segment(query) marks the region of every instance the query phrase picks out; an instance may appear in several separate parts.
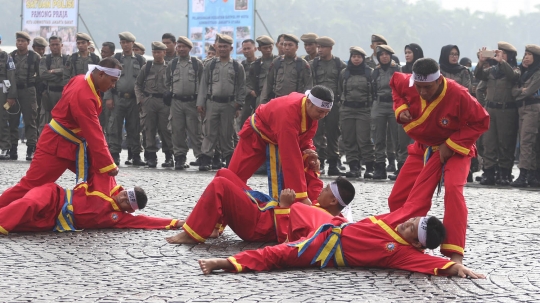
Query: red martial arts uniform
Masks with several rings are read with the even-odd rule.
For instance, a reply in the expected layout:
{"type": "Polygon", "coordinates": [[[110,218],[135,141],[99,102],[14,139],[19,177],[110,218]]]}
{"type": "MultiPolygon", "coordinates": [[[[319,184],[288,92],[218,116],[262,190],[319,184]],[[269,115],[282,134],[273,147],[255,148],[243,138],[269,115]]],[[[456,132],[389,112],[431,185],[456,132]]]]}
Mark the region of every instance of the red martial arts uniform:
{"type": "MultiPolygon", "coordinates": [[[[309,206],[299,203],[294,203],[292,209],[279,207],[278,201],[267,201],[271,198],[260,193],[253,191],[229,169],[220,169],[215,177],[207,187],[183,226],[184,231],[190,235],[195,241],[204,242],[211,235],[215,228],[222,230],[227,224],[243,241],[260,242],[277,242],[282,243],[288,241],[289,221],[289,212],[296,218],[302,218],[295,226],[305,225],[305,221],[311,222],[315,221],[325,223],[330,222],[332,216],[325,210],[317,206],[309,206]],[[307,214],[299,213],[299,209],[307,214]],[[297,204],[304,205],[295,208],[297,204]]],[[[307,236],[308,233],[302,234],[303,229],[296,231],[295,235],[307,236]]]]}
{"type": "Polygon", "coordinates": [[[93,183],[105,183],[95,185],[101,188],[111,188],[116,184],[108,182],[115,180],[108,177],[107,173],[117,167],[110,154],[98,118],[102,110],[102,102],[89,75],[85,80],[85,75],[80,75],[73,78],[65,87],[61,98],[51,113],[53,119],[49,125],[45,127],[38,141],[37,148],[29,169],[24,177],[13,187],[5,191],[0,197],[0,208],[14,201],[21,198],[31,189],[49,183],[53,183],[68,169],[77,173],[77,182],[87,181],[93,189],[93,183]],[[85,141],[87,145],[86,154],[82,145],[85,141]]]}
{"type": "Polygon", "coordinates": [[[272,176],[281,168],[283,179],[283,185],[280,189],[279,181],[274,178],[269,186],[270,194],[274,199],[278,199],[282,188],[289,188],[295,191],[297,200],[301,200],[309,197],[312,201],[316,199],[322,188],[322,182],[318,179],[318,174],[304,167],[303,151],[307,149],[315,150],[312,139],[316,132],[318,123],[310,118],[307,113],[307,99],[304,94],[296,93],[271,100],[269,103],[260,105],[255,112],[245,123],[239,134],[240,139],[234,152],[228,168],[237,175],[245,183],[264,162],[268,158],[268,169],[272,176]]]}
{"type": "Polygon", "coordinates": [[[411,217],[422,215],[422,204],[408,201],[404,207],[393,213],[368,218],[356,223],[346,225],[344,219],[340,217],[334,217],[331,223],[323,225],[313,232],[311,238],[304,238],[293,243],[286,243],[255,250],[245,251],[227,259],[235,268],[236,272],[251,270],[258,271],[296,267],[326,266],[377,267],[392,268],[437,275],[441,269],[446,269],[455,263],[447,259],[426,254],[418,250],[400,236],[396,231],[397,225],[404,222],[411,217]]]}
{"type": "Polygon", "coordinates": [[[134,215],[122,211],[111,197],[117,194],[122,190],[120,186],[114,187],[110,192],[90,191],[86,183],[79,184],[73,191],[66,190],[55,184],[51,183],[31,189],[23,198],[19,199],[0,209],[0,233],[7,234],[11,232],[68,231],[87,229],[122,228],[145,229],[176,229],[178,220],[174,219],[152,217],[141,215],[134,215]],[[72,211],[66,217],[68,210],[72,211]]]}
{"type": "Polygon", "coordinates": [[[431,102],[427,102],[420,97],[414,86],[409,88],[410,74],[395,73],[392,78],[390,84],[393,94],[395,114],[398,123],[402,123],[399,118],[400,113],[408,109],[413,119],[410,123],[403,124],[404,129],[415,142],[408,147],[408,157],[399,174],[388,200],[389,207],[391,212],[403,206],[407,200],[422,201],[425,214],[431,207],[431,202],[435,189],[440,181],[443,168],[438,151],[438,146],[444,143],[456,153],[448,159],[444,166],[445,210],[443,222],[447,230],[447,237],[441,248],[441,252],[447,256],[457,253],[463,255],[464,251],[467,220],[467,209],[463,193],[463,189],[469,172],[471,157],[476,156],[475,141],[489,128],[489,115],[474,97],[470,95],[466,89],[452,80],[443,77],[444,88],[439,97],[431,102]],[[432,154],[424,165],[424,157],[428,153],[432,154]]]}

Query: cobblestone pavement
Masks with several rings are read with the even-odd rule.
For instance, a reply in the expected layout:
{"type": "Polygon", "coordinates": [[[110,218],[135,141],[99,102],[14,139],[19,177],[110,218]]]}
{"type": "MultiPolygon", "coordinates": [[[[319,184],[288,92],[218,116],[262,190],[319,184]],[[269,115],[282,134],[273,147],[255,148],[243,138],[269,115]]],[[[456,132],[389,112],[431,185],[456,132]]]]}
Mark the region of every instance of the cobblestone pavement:
{"type": "MultiPolygon", "coordinates": [[[[2,276],[0,287],[0,302],[232,302],[352,302],[377,301],[382,302],[424,300],[441,301],[495,301],[512,302],[521,301],[540,302],[540,196],[538,191],[467,186],[465,193],[469,209],[469,225],[465,261],[466,265],[489,276],[484,280],[438,277],[395,270],[366,268],[314,269],[237,274],[221,273],[205,276],[201,274],[197,262],[200,258],[229,256],[243,250],[262,247],[267,244],[242,242],[228,229],[220,239],[209,240],[206,244],[177,246],[166,244],[164,237],[172,235],[177,231],[112,230],[91,230],[74,233],[23,233],[0,236],[0,272],[2,276]]],[[[132,168],[122,165],[117,181],[127,186],[142,185],[150,197],[149,204],[143,213],[163,217],[186,218],[214,173],[200,173],[193,167],[184,172],[167,169],[132,168]]],[[[360,179],[353,182],[357,190],[353,211],[355,219],[386,212],[386,199],[392,187],[392,182],[364,181],[360,179]]],[[[14,184],[28,170],[28,161],[0,161],[0,192],[14,184]]],[[[431,213],[442,218],[443,210],[442,197],[434,197],[431,213]]],[[[74,175],[68,172],[58,182],[65,187],[73,187],[74,175]]],[[[265,178],[255,176],[249,183],[255,188],[265,190],[265,178]]],[[[18,154],[25,155],[21,146],[18,154]]]]}

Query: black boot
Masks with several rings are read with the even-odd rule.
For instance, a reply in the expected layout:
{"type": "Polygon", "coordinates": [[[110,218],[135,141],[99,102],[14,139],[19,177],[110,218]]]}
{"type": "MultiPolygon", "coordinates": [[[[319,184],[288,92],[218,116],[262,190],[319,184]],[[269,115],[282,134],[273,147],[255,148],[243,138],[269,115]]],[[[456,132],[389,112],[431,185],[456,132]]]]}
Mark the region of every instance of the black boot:
{"type": "Polygon", "coordinates": [[[189,165],[194,166],[199,166],[200,164],[200,157],[195,160],[197,161],[193,161],[189,163],[189,165]]]}
{"type": "Polygon", "coordinates": [[[27,146],[26,160],[28,161],[32,161],[32,160],[34,156],[35,150],[35,146],[27,146]]]}
{"type": "Polygon", "coordinates": [[[8,149],[4,149],[6,150],[1,150],[0,155],[0,160],[6,160],[10,158],[10,150],[8,149]]]}
{"type": "Polygon", "coordinates": [[[199,169],[199,171],[210,171],[212,166],[211,161],[212,163],[212,158],[209,157],[209,156],[202,154],[201,154],[199,158],[200,162],[199,169]]]}
{"type": "Polygon", "coordinates": [[[211,168],[214,170],[218,170],[222,168],[223,166],[222,160],[221,159],[221,155],[217,153],[215,153],[213,158],[212,161],[211,168]]]}
{"type": "Polygon", "coordinates": [[[371,179],[373,178],[374,166],[374,162],[367,162],[365,163],[366,169],[364,175],[364,179],[371,179]]]}
{"type": "Polygon", "coordinates": [[[325,159],[320,159],[320,171],[319,169],[320,175],[324,175],[325,173],[325,159]]]}
{"type": "Polygon", "coordinates": [[[375,163],[375,170],[373,175],[373,179],[379,179],[386,180],[387,178],[387,173],[384,161],[380,163],[375,163]]]}
{"type": "Polygon", "coordinates": [[[400,171],[404,164],[403,162],[398,162],[397,166],[397,170],[391,175],[388,176],[389,179],[395,181],[397,178],[400,172],[400,171]]]}
{"type": "Polygon", "coordinates": [[[111,155],[115,164],[118,166],[119,166],[120,160],[120,158],[119,153],[111,153],[111,155]]]}
{"type": "Polygon", "coordinates": [[[470,169],[467,177],[467,183],[471,183],[474,182],[473,177],[473,173],[470,169]]]}
{"type": "Polygon", "coordinates": [[[259,167],[255,173],[257,175],[267,175],[267,167],[265,162],[264,164],[260,166],[262,167],[259,167]]]}
{"type": "MultiPolygon", "coordinates": [[[[148,152],[147,155],[147,163],[149,168],[156,168],[157,166],[157,154],[154,152],[148,152]]],[[[134,165],[138,165],[136,163],[135,156],[134,157],[134,165]]],[[[139,157],[139,162],[140,160],[140,155],[139,157]]]]}
{"type": "Polygon", "coordinates": [[[480,182],[481,185],[495,185],[495,168],[484,168],[484,172],[482,178],[480,182]]]}
{"type": "Polygon", "coordinates": [[[347,169],[345,168],[347,167],[343,166],[341,159],[342,158],[338,158],[337,162],[337,166],[339,170],[343,171],[347,169]]]}
{"type": "Polygon", "coordinates": [[[520,172],[519,176],[515,181],[510,184],[513,187],[527,187],[528,184],[527,181],[528,170],[521,168],[520,167],[520,172]]]}
{"type": "Polygon", "coordinates": [[[329,167],[328,172],[328,176],[340,176],[341,174],[341,172],[337,166],[338,160],[336,159],[328,159],[329,167]]]}
{"type": "Polygon", "coordinates": [[[11,145],[10,154],[10,160],[16,160],[18,159],[17,146],[18,148],[17,144],[13,144],[11,145]]]}
{"type": "Polygon", "coordinates": [[[228,168],[232,157],[232,155],[231,155],[225,158],[225,166],[223,167],[228,168]]]}
{"type": "MultiPolygon", "coordinates": [[[[135,154],[134,152],[133,157],[133,165],[136,166],[145,166],[146,164],[141,158],[139,154],[135,154]]],[[[153,157],[156,162],[156,165],[152,166],[155,167],[157,166],[157,157],[156,153],[154,153],[148,152],[147,154],[149,158],[153,157]]],[[[147,159],[149,160],[151,159],[147,159]]]]}
{"type": "Polygon", "coordinates": [[[171,167],[175,167],[175,162],[174,164],[172,152],[168,151],[169,152],[165,152],[165,158],[166,156],[165,163],[164,161],[161,165],[161,167],[167,168],[171,167]]]}
{"type": "Polygon", "coordinates": [[[391,157],[389,157],[388,160],[389,163],[387,167],[386,165],[386,171],[389,172],[395,172],[396,170],[395,162],[395,158],[391,157]]]}
{"type": "Polygon", "coordinates": [[[359,161],[354,160],[349,162],[350,171],[345,174],[347,178],[357,178],[361,176],[361,174],[359,166],[359,161]]]}
{"type": "MultiPolygon", "coordinates": [[[[127,149],[128,153],[128,158],[125,162],[125,165],[131,165],[133,164],[132,160],[133,162],[133,156],[131,148],[128,147],[127,149]]],[[[146,157],[146,153],[145,151],[145,155],[146,157]]]]}
{"type": "Polygon", "coordinates": [[[540,181],[537,176],[537,172],[536,170],[532,171],[533,170],[529,171],[527,178],[527,182],[530,187],[535,187],[533,188],[540,187],[540,181]]]}
{"type": "Polygon", "coordinates": [[[511,180],[510,182],[509,178],[510,174],[510,169],[504,168],[499,168],[499,172],[497,181],[496,182],[497,184],[502,186],[506,186],[510,185],[511,180]]]}
{"type": "Polygon", "coordinates": [[[185,169],[187,165],[185,164],[186,160],[186,156],[185,155],[181,155],[179,156],[175,156],[174,163],[175,170],[183,170],[185,169]]]}

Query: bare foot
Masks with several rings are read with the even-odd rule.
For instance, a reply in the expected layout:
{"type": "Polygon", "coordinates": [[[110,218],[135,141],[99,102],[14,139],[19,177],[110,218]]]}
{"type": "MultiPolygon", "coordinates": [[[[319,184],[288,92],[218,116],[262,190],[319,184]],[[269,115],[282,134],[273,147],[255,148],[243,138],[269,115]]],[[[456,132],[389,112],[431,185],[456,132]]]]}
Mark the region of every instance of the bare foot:
{"type": "Polygon", "coordinates": [[[212,271],[220,269],[234,269],[234,267],[227,259],[219,258],[213,258],[211,259],[201,259],[198,261],[201,269],[204,274],[208,274],[212,273],[212,271]]]}
{"type": "Polygon", "coordinates": [[[214,229],[214,230],[210,236],[208,237],[211,238],[218,238],[220,234],[219,233],[219,229],[214,229]]]}
{"type": "Polygon", "coordinates": [[[190,237],[186,232],[180,232],[174,236],[168,237],[166,239],[167,242],[171,244],[192,244],[199,243],[199,242],[190,237]]]}

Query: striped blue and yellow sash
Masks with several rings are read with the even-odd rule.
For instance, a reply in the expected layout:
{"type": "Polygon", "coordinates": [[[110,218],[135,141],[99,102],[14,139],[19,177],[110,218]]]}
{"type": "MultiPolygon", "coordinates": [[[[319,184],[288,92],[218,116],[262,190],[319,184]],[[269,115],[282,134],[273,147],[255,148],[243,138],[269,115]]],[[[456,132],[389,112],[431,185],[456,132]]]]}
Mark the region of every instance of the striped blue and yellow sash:
{"type": "Polygon", "coordinates": [[[66,128],[53,119],[48,125],[52,130],[70,142],[78,146],[77,148],[76,163],[76,184],[87,181],[88,167],[86,149],[87,145],[85,139],[82,139],[76,136],[74,132],[66,128]]]}
{"type": "MultiPolygon", "coordinates": [[[[425,166],[433,154],[434,153],[439,150],[439,146],[428,146],[425,151],[424,154],[423,161],[425,166]]],[[[445,164],[443,164],[442,168],[441,177],[438,183],[437,190],[437,195],[438,197],[441,191],[442,187],[442,186],[444,183],[444,174],[445,164]]]]}
{"type": "Polygon", "coordinates": [[[61,211],[56,220],[56,225],[53,229],[53,231],[60,232],[73,231],[77,231],[75,228],[75,224],[73,210],[72,199],[73,195],[73,191],[64,189],[65,195],[64,204],[61,211]]]}
{"type": "Polygon", "coordinates": [[[256,204],[260,211],[266,211],[270,209],[273,209],[279,205],[279,204],[276,200],[269,196],[263,193],[257,191],[249,190],[245,190],[246,193],[253,203],[256,204]],[[259,205],[259,201],[263,203],[266,203],[266,205],[262,207],[259,205]]]}
{"type": "Polygon", "coordinates": [[[313,258],[311,264],[321,261],[321,268],[324,268],[333,256],[335,265],[339,267],[347,266],[347,264],[343,251],[341,243],[341,232],[349,223],[344,223],[338,226],[336,226],[330,223],[328,223],[319,227],[315,233],[309,238],[305,240],[289,244],[288,246],[299,248],[298,254],[298,258],[304,253],[314,240],[320,233],[331,229],[332,231],[327,237],[325,241],[321,246],[313,258]]]}

